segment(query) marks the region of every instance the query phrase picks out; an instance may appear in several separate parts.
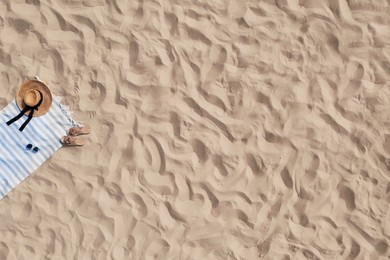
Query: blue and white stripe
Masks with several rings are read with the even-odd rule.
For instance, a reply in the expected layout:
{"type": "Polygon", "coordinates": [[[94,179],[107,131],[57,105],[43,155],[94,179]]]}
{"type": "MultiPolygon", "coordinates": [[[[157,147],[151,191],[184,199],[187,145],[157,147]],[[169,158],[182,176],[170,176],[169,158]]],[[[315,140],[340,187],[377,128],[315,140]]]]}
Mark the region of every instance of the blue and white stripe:
{"type": "Polygon", "coordinates": [[[54,98],[49,111],[45,114],[41,116],[33,118],[21,133],[18,128],[25,122],[28,116],[24,116],[14,123],[8,126],[6,122],[18,115],[20,111],[15,100],[5,107],[0,113],[0,200],[18,184],[28,177],[32,173],[60,148],[62,144],[60,141],[61,137],[66,135],[68,129],[79,125],[72,118],[66,109],[62,106],[57,98],[54,98]],[[36,147],[40,150],[36,153],[26,149],[27,144],[31,144],[36,147]]]}

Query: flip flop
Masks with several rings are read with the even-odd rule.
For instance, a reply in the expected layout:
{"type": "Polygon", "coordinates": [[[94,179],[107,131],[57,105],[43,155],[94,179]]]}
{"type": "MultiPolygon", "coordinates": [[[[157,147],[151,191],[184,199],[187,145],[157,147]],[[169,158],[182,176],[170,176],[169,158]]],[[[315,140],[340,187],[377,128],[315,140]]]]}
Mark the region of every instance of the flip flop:
{"type": "Polygon", "coordinates": [[[86,144],[86,142],[85,140],[70,136],[65,136],[61,138],[61,141],[64,145],[69,146],[81,146],[86,144]]]}
{"type": "Polygon", "coordinates": [[[75,136],[87,134],[91,133],[91,128],[89,126],[86,126],[82,127],[73,127],[68,130],[68,135],[71,136],[75,136]]]}

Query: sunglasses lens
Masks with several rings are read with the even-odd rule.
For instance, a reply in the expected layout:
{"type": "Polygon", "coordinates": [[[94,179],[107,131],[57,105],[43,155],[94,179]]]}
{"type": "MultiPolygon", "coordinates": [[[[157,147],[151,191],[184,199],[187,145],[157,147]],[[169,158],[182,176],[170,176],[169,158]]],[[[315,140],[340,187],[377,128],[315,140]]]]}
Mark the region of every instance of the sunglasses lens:
{"type": "Polygon", "coordinates": [[[28,144],[26,147],[26,149],[30,150],[32,148],[32,144],[28,144]]]}
{"type": "Polygon", "coordinates": [[[36,146],[33,150],[34,152],[38,152],[39,150],[38,146],[37,148],[36,146]]]}

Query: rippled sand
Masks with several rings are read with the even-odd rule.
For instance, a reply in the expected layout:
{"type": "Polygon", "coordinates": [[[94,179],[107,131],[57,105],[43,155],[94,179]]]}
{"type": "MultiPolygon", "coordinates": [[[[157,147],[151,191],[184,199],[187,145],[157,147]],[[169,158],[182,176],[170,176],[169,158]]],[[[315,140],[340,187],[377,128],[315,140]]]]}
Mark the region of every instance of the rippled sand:
{"type": "Polygon", "coordinates": [[[0,202],[0,259],[286,259],[383,259],[390,256],[390,183],[390,21],[389,0],[334,0],[200,1],[51,0],[5,0],[0,3],[0,79],[2,84],[0,102],[2,108],[14,98],[16,88],[22,80],[37,75],[71,107],[77,120],[92,126],[94,132],[89,137],[90,144],[82,148],[63,148],[0,202]]]}

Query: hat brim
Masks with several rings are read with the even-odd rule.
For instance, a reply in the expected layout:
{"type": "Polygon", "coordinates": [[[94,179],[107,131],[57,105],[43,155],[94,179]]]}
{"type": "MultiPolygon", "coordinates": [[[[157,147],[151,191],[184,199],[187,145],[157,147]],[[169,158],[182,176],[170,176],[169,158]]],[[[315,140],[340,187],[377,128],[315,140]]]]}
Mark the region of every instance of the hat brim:
{"type": "MultiPolygon", "coordinates": [[[[48,112],[51,106],[52,102],[52,95],[48,87],[43,83],[39,81],[35,80],[29,80],[25,82],[19,87],[19,88],[16,95],[16,101],[18,106],[20,110],[23,110],[26,106],[26,105],[23,101],[25,95],[28,90],[36,89],[42,93],[42,97],[43,99],[41,104],[38,108],[38,110],[34,110],[34,112],[33,116],[35,117],[37,116],[41,116],[48,112]]],[[[28,111],[24,114],[28,115],[31,111],[28,111]]]]}

